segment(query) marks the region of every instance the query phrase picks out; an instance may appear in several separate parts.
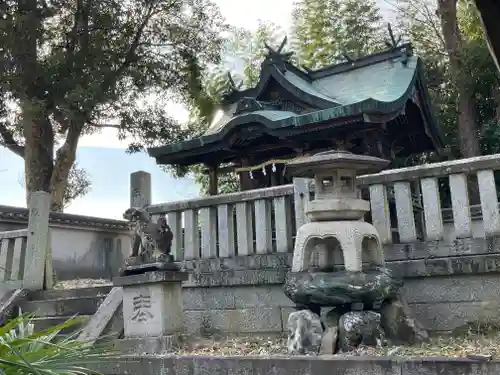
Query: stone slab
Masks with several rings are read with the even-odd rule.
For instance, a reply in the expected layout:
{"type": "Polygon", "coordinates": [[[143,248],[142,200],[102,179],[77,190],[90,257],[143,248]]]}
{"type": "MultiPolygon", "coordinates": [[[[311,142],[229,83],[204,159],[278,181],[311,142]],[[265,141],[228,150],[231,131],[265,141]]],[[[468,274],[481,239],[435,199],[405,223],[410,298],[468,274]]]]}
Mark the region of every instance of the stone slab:
{"type": "Polygon", "coordinates": [[[129,338],[114,340],[113,343],[113,349],[119,352],[123,355],[136,355],[159,354],[164,354],[172,351],[179,346],[181,341],[179,335],[169,335],[167,336],[136,338],[129,338]]]}
{"type": "Polygon", "coordinates": [[[22,312],[33,312],[37,317],[52,316],[69,316],[82,314],[85,315],[91,315],[95,313],[105,298],[105,296],[99,297],[89,297],[54,299],[39,301],[23,301],[20,305],[22,312]]]}
{"type": "Polygon", "coordinates": [[[423,279],[418,278],[405,280],[402,290],[402,292],[407,302],[412,303],[442,303],[479,302],[489,300],[496,300],[500,301],[500,274],[495,274],[472,275],[456,275],[452,277],[447,276],[441,277],[430,277],[423,279]]]}
{"type": "Polygon", "coordinates": [[[245,285],[257,285],[280,284],[284,283],[287,270],[287,268],[277,268],[279,269],[269,270],[265,269],[261,270],[233,270],[209,272],[205,273],[194,272],[189,274],[189,280],[182,285],[188,287],[202,286],[207,287],[222,286],[245,285]]]}
{"type": "Polygon", "coordinates": [[[29,294],[29,299],[32,301],[38,301],[71,298],[92,297],[105,296],[109,293],[112,288],[111,284],[104,286],[99,286],[87,288],[68,289],[56,290],[51,290],[43,291],[43,290],[31,292],[29,294]]]}
{"type": "Polygon", "coordinates": [[[140,263],[139,257],[129,258],[130,262],[133,258],[138,264],[132,264],[127,266],[121,271],[121,275],[124,276],[134,275],[141,274],[147,272],[151,272],[160,271],[158,272],[167,271],[179,271],[180,269],[179,265],[173,262],[173,258],[171,255],[167,255],[170,261],[166,262],[140,263]]]}
{"type": "Polygon", "coordinates": [[[11,318],[15,311],[15,310],[20,303],[26,300],[28,293],[27,289],[18,289],[11,291],[0,291],[0,325],[4,324],[5,322],[11,318]]]}
{"type": "Polygon", "coordinates": [[[444,257],[466,255],[478,255],[500,253],[500,237],[479,238],[466,238],[456,239],[449,243],[442,241],[418,241],[410,243],[400,244],[395,244],[384,246],[384,252],[386,261],[423,259],[444,257]]]}
{"type": "Polygon", "coordinates": [[[116,286],[130,286],[143,284],[156,283],[171,283],[180,282],[188,280],[188,272],[172,271],[155,271],[153,272],[148,272],[136,275],[125,276],[117,277],[113,279],[113,284],[116,286]]]}
{"type": "Polygon", "coordinates": [[[470,323],[474,326],[480,327],[492,323],[498,324],[500,317],[500,301],[491,299],[480,302],[459,302],[453,303],[449,302],[437,303],[416,303],[409,304],[410,308],[414,311],[416,317],[427,330],[434,331],[439,331],[448,332],[470,323]]]}
{"type": "Polygon", "coordinates": [[[114,287],[107,296],[81,332],[77,339],[79,341],[84,341],[92,344],[97,341],[111,321],[123,302],[123,291],[122,287],[114,287]]]}
{"type": "Polygon", "coordinates": [[[188,260],[178,263],[185,271],[194,271],[204,273],[204,272],[223,271],[234,270],[232,271],[243,270],[263,270],[281,268],[286,268],[291,266],[292,257],[292,253],[274,253],[270,254],[254,254],[247,256],[238,256],[222,258],[209,258],[192,260],[188,260]]]}
{"type": "Polygon", "coordinates": [[[228,309],[241,309],[259,307],[272,307],[293,306],[293,302],[285,296],[281,283],[275,285],[265,285],[255,286],[249,285],[226,287],[187,287],[183,288],[183,302],[185,310],[205,310],[228,309]]]}
{"type": "Polygon", "coordinates": [[[187,333],[191,334],[204,336],[218,334],[278,334],[282,332],[282,317],[281,308],[277,307],[260,307],[256,308],[227,310],[184,311],[184,323],[187,333]]]}
{"type": "Polygon", "coordinates": [[[409,359],[382,357],[355,357],[335,356],[307,357],[303,356],[283,357],[252,357],[246,356],[218,357],[196,356],[198,357],[180,356],[159,357],[151,356],[132,356],[114,360],[108,360],[89,365],[93,370],[106,375],[154,375],[158,374],[185,375],[298,375],[306,374],[311,375],[431,375],[457,374],[478,375],[497,375],[500,371],[500,361],[479,361],[468,359],[436,358],[409,359]]]}
{"type": "Polygon", "coordinates": [[[482,255],[462,256],[442,258],[431,258],[418,260],[386,262],[386,266],[393,271],[394,276],[405,278],[411,278],[431,276],[471,275],[489,273],[500,273],[500,254],[493,254],[491,255],[482,255]]]}

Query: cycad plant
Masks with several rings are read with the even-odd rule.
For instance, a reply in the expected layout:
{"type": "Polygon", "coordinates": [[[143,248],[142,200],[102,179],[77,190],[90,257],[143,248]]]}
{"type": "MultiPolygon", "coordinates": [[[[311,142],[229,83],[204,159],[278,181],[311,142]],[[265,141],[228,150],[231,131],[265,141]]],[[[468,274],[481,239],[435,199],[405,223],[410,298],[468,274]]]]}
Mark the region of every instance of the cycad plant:
{"type": "Polygon", "coordinates": [[[76,340],[76,336],[79,332],[74,333],[68,336],[59,337],[60,331],[80,322],[77,316],[63,323],[42,331],[34,332],[33,315],[23,314],[0,327],[0,375],[78,375],[95,373],[87,368],[89,364],[98,362],[114,354],[101,346],[95,346],[76,340]]]}

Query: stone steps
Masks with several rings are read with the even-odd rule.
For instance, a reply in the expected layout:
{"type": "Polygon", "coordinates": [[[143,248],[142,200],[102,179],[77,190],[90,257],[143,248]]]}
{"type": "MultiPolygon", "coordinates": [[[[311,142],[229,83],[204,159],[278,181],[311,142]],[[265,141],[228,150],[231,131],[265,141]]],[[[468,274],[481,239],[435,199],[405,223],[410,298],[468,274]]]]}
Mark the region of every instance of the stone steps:
{"type": "MultiPolygon", "coordinates": [[[[39,331],[47,329],[63,323],[74,317],[72,316],[61,316],[57,317],[42,317],[33,319],[34,327],[35,331],[39,331]]],[[[78,323],[73,325],[62,330],[61,330],[60,334],[69,334],[82,327],[86,324],[91,317],[91,315],[78,315],[78,319],[82,320],[78,323]]]]}
{"type": "Polygon", "coordinates": [[[38,317],[55,317],[81,315],[93,315],[104,299],[105,297],[96,296],[92,297],[76,297],[52,299],[35,301],[26,301],[22,303],[20,307],[23,312],[29,312],[33,313],[38,317]]]}
{"type": "Polygon", "coordinates": [[[82,321],[61,331],[60,335],[65,335],[83,327],[97,310],[112,287],[106,286],[92,288],[69,289],[61,290],[40,291],[29,293],[27,300],[20,303],[20,307],[23,313],[31,313],[35,315],[33,322],[37,331],[46,329],[62,323],[75,316],[82,321]]]}
{"type": "Polygon", "coordinates": [[[108,294],[112,287],[110,286],[100,286],[98,287],[72,289],[54,290],[31,292],[29,295],[29,299],[33,301],[41,301],[49,299],[56,299],[76,297],[93,297],[102,295],[104,297],[108,294]]]}

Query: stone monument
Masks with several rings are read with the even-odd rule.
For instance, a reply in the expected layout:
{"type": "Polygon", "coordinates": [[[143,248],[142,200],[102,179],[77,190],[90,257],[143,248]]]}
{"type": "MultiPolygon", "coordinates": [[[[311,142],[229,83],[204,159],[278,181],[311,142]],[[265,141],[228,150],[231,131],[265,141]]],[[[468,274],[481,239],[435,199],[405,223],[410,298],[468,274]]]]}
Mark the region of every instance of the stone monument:
{"type": "Polygon", "coordinates": [[[145,209],[131,208],[124,213],[124,218],[130,221],[131,235],[131,255],[127,260],[121,276],[113,280],[114,285],[122,287],[123,291],[124,342],[128,343],[126,347],[153,353],[167,351],[177,344],[184,329],[183,324],[183,314],[182,281],[188,280],[188,273],[180,271],[170,253],[173,235],[164,217],[160,217],[156,223],[152,222],[149,214],[145,209]]]}
{"type": "MultiPolygon", "coordinates": [[[[319,153],[313,156],[296,159],[287,165],[287,173],[295,177],[315,178],[315,199],[309,202],[305,211],[310,221],[298,228],[294,249],[292,269],[288,274],[285,284],[285,293],[297,306],[298,311],[290,315],[288,322],[289,336],[288,345],[290,353],[324,353],[332,354],[338,351],[350,351],[361,345],[382,345],[385,341],[385,324],[380,312],[389,304],[393,311],[396,305],[405,310],[400,316],[406,326],[418,324],[409,315],[407,305],[403,303],[395,304],[402,281],[393,277],[390,271],[385,267],[384,255],[377,229],[362,219],[370,209],[369,202],[363,200],[356,179],[356,175],[377,172],[389,163],[385,160],[370,156],[356,155],[346,151],[339,150],[319,153]],[[311,270],[311,257],[319,254],[319,264],[311,270]],[[323,307],[332,308],[321,321],[319,316],[323,307]],[[318,327],[324,327],[323,335],[318,335],[318,327]],[[339,263],[335,264],[335,259],[344,261],[339,263]]],[[[426,331],[417,327],[419,332],[412,328],[413,336],[426,336],[426,331]]],[[[390,336],[396,335],[396,328],[389,326],[390,336]]]]}

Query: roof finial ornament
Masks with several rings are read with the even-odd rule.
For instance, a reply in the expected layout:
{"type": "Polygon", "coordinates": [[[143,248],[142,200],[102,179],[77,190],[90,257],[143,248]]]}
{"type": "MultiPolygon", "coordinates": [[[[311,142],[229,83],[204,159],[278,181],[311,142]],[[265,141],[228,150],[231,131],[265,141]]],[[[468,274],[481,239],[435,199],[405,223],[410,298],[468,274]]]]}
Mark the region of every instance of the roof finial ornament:
{"type": "Polygon", "coordinates": [[[390,40],[387,40],[386,38],[385,42],[386,46],[392,49],[394,49],[398,48],[400,44],[402,39],[401,35],[396,39],[395,35],[394,34],[390,23],[387,24],[390,40]]]}
{"type": "Polygon", "coordinates": [[[236,85],[230,71],[227,74],[230,90],[233,92],[239,92],[243,84],[243,81],[239,82],[239,83],[240,84],[236,85]]]}
{"type": "Polygon", "coordinates": [[[237,84],[235,82],[230,72],[227,72],[227,82],[229,87],[227,87],[222,94],[222,100],[226,100],[232,95],[239,92],[243,84],[243,80],[237,84]]]}
{"type": "Polygon", "coordinates": [[[276,50],[268,45],[265,41],[264,45],[267,50],[266,57],[271,60],[275,59],[279,59],[284,61],[288,61],[293,54],[293,52],[291,52],[283,53],[283,50],[287,43],[287,36],[285,36],[282,42],[278,48],[276,50]]]}

